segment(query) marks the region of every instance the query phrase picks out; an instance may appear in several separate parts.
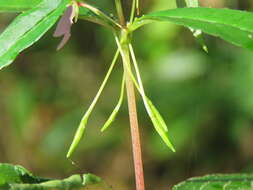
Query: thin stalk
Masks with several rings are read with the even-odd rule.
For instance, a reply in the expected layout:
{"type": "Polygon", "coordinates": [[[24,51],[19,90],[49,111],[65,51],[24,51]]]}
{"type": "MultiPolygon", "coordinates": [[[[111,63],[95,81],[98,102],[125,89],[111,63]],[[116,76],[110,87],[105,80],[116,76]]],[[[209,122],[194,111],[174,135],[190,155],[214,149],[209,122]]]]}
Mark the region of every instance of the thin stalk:
{"type": "Polygon", "coordinates": [[[136,0],[136,3],[137,15],[140,15],[140,5],[139,0],[136,0]]]}
{"type": "Polygon", "coordinates": [[[122,28],[122,26],[111,18],[104,13],[98,9],[86,3],[79,2],[78,5],[88,9],[95,13],[96,15],[100,16],[106,20],[108,20],[115,25],[120,28],[122,28]]]}
{"type": "Polygon", "coordinates": [[[136,7],[137,5],[136,0],[132,0],[132,5],[130,19],[130,23],[132,24],[134,19],[136,7]]]}
{"type": "Polygon", "coordinates": [[[115,0],[115,3],[118,16],[120,24],[123,26],[127,25],[126,24],[124,15],[122,5],[121,0],[115,0]]]}
{"type": "MultiPolygon", "coordinates": [[[[139,70],[137,61],[135,55],[133,48],[131,44],[129,44],[129,48],[132,59],[136,73],[137,79],[139,86],[141,95],[144,97],[146,97],[145,91],[142,83],[140,72],[139,70]]],[[[144,102],[145,106],[147,106],[147,102],[145,100],[144,102]]]]}
{"type": "MultiPolygon", "coordinates": [[[[140,94],[142,94],[138,83],[134,76],[132,71],[130,67],[130,65],[125,65],[125,66],[124,68],[127,73],[128,71],[129,76],[131,76],[131,78],[136,87],[140,94]]],[[[115,35],[115,40],[117,44],[119,50],[123,60],[125,60],[127,60],[125,55],[124,54],[123,50],[120,44],[118,37],[115,35]]],[[[125,62],[123,61],[123,64],[127,62],[125,61],[125,62]]]]}
{"type": "Polygon", "coordinates": [[[125,72],[126,82],[127,98],[128,100],[129,114],[131,133],[132,143],[132,147],[134,163],[135,174],[136,184],[136,190],[145,190],[144,176],[143,167],[142,156],[141,145],[139,129],[138,124],[138,119],[136,107],[136,103],[134,86],[131,75],[128,73],[129,66],[131,70],[130,62],[131,63],[129,52],[129,49],[127,44],[121,45],[117,37],[115,37],[118,46],[123,60],[123,64],[125,72]]]}

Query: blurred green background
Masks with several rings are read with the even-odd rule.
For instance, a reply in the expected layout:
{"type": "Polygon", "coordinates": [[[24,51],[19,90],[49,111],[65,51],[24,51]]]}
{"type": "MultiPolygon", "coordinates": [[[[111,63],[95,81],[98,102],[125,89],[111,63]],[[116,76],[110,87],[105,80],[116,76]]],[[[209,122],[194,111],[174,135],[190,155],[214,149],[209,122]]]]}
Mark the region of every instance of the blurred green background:
{"type": "MultiPolygon", "coordinates": [[[[89,122],[85,136],[73,157],[76,166],[65,158],[66,153],[82,115],[90,104],[102,81],[116,48],[112,36],[109,31],[97,25],[83,21],[79,22],[73,26],[71,39],[65,47],[59,53],[55,50],[60,39],[52,38],[53,29],[49,32],[36,44],[22,53],[12,65],[0,71],[0,161],[22,165],[37,175],[51,177],[65,177],[74,173],[83,173],[90,172],[102,177],[117,190],[134,190],[134,176],[130,140],[129,125],[126,101],[111,129],[103,133],[99,131],[114,107],[118,99],[123,66],[119,62],[89,122]]],[[[141,129],[146,182],[147,190],[159,189],[166,190],[174,184],[189,177],[213,173],[253,172],[253,53],[229,44],[219,39],[205,35],[204,37],[209,50],[208,54],[204,52],[192,36],[190,30],[171,24],[159,23],[146,26],[135,33],[133,43],[135,47],[147,93],[162,114],[169,127],[169,133],[178,152],[173,153],[165,146],[153,128],[139,96],[138,103],[139,124],[141,129]]],[[[202,6],[215,7],[226,7],[244,10],[253,11],[253,2],[249,0],[202,0],[202,6]]],[[[141,1],[143,12],[170,8],[170,2],[166,0],[149,0],[141,1]]],[[[0,32],[8,25],[16,14],[0,14],[0,32]]],[[[106,9],[109,13],[113,13],[113,1],[99,0],[95,4],[106,9]]],[[[124,6],[127,12],[132,1],[124,1],[124,6]]],[[[184,7],[183,0],[177,2],[184,7]]]]}

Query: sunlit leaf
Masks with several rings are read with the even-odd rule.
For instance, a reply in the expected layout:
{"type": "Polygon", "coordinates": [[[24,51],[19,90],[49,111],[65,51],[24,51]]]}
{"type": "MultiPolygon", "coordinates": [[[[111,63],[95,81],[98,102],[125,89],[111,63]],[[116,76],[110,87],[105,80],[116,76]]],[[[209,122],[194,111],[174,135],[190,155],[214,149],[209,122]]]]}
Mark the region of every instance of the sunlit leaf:
{"type": "Polygon", "coordinates": [[[19,15],[7,28],[0,36],[0,69],[12,63],[13,61],[20,52],[33,44],[41,38],[55,23],[65,9],[67,4],[68,4],[69,0],[43,0],[38,6],[24,13],[19,15]]]}
{"type": "Polygon", "coordinates": [[[42,2],[42,0],[0,0],[0,12],[19,12],[27,10],[33,8],[38,5],[38,4],[42,2]]]}
{"type": "Polygon", "coordinates": [[[200,30],[211,35],[219,37],[233,44],[247,48],[253,51],[253,13],[244,11],[225,9],[207,8],[199,7],[197,8],[181,8],[151,13],[139,18],[133,26],[133,30],[145,24],[151,23],[154,21],[169,21],[181,25],[192,28],[196,30],[200,30]]]}

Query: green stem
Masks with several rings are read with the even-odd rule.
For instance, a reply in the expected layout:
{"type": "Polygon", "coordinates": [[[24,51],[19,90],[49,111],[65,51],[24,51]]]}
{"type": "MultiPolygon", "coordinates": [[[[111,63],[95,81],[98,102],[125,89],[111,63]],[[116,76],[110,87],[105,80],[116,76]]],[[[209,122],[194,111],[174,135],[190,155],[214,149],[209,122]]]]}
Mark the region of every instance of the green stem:
{"type": "Polygon", "coordinates": [[[98,9],[86,3],[79,2],[78,5],[88,9],[95,13],[97,15],[101,17],[106,20],[110,21],[112,23],[116,26],[120,28],[122,28],[122,26],[118,23],[112,19],[104,13],[98,9]]]}
{"type": "Polygon", "coordinates": [[[132,5],[130,19],[130,23],[132,24],[134,19],[136,7],[137,3],[136,5],[136,0],[132,0],[132,5]]]}
{"type": "Polygon", "coordinates": [[[115,3],[118,16],[120,24],[123,26],[127,25],[126,24],[124,15],[122,5],[121,0],[115,0],[115,3]]]}

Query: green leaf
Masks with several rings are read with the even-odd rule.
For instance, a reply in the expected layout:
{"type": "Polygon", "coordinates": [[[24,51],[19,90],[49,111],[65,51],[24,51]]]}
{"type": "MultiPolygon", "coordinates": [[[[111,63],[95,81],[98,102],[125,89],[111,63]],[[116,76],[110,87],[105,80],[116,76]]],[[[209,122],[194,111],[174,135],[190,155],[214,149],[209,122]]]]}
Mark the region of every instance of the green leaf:
{"type": "Polygon", "coordinates": [[[46,179],[41,178],[37,177],[34,177],[32,173],[31,173],[27,170],[21,166],[17,165],[5,164],[0,163],[0,187],[3,186],[7,186],[8,184],[17,183],[40,183],[46,181],[48,180],[46,179]]]}
{"type": "Polygon", "coordinates": [[[205,190],[248,190],[252,189],[253,179],[253,175],[243,174],[230,174],[228,175],[209,175],[202,177],[197,177],[189,179],[173,187],[172,190],[196,190],[198,189],[205,190]]]}
{"type": "Polygon", "coordinates": [[[67,3],[68,4],[69,0],[43,0],[38,6],[24,13],[19,15],[10,25],[0,36],[0,70],[13,62],[13,61],[20,52],[30,46],[42,37],[44,33],[48,31],[55,23],[59,17],[66,8],[67,3]]]}
{"type": "Polygon", "coordinates": [[[35,176],[23,167],[9,164],[4,164],[0,163],[0,189],[3,190],[67,190],[65,189],[72,190],[85,190],[94,189],[107,190],[111,189],[102,179],[92,174],[74,175],[62,180],[46,179],[35,176]]]}
{"type": "Polygon", "coordinates": [[[121,87],[120,97],[117,104],[114,109],[113,111],[106,122],[105,123],[101,130],[101,132],[104,132],[112,123],[115,119],[118,113],[123,101],[124,96],[125,82],[125,78],[123,73],[123,77],[121,87]]]}
{"type": "Polygon", "coordinates": [[[167,132],[168,131],[167,126],[162,117],[151,101],[147,97],[143,98],[143,100],[147,111],[154,126],[157,132],[168,147],[174,152],[175,152],[175,148],[174,147],[169,139],[167,132]]]}
{"type": "Polygon", "coordinates": [[[96,95],[93,100],[88,109],[85,113],[81,121],[75,134],[72,142],[69,149],[66,157],[68,158],[71,156],[78,145],[84,134],[88,120],[99,98],[110,76],[115,64],[117,60],[119,55],[119,51],[117,51],[114,57],[109,69],[96,95]]]}
{"type": "Polygon", "coordinates": [[[167,126],[164,120],[157,109],[156,108],[151,101],[151,100],[146,97],[146,100],[149,106],[150,111],[152,112],[152,116],[155,118],[155,122],[158,123],[159,126],[161,126],[161,130],[165,131],[166,133],[168,130],[167,126]]]}
{"type": "Polygon", "coordinates": [[[27,10],[33,8],[39,4],[42,0],[1,0],[0,3],[0,12],[19,12],[27,10]]]}
{"type": "Polygon", "coordinates": [[[249,49],[253,51],[253,13],[243,11],[227,9],[223,9],[207,8],[197,7],[199,8],[182,8],[151,13],[146,15],[140,18],[133,24],[132,29],[133,30],[145,24],[150,23],[154,21],[168,21],[198,30],[198,29],[213,36],[217,36],[235,45],[241,46],[249,49]]]}

